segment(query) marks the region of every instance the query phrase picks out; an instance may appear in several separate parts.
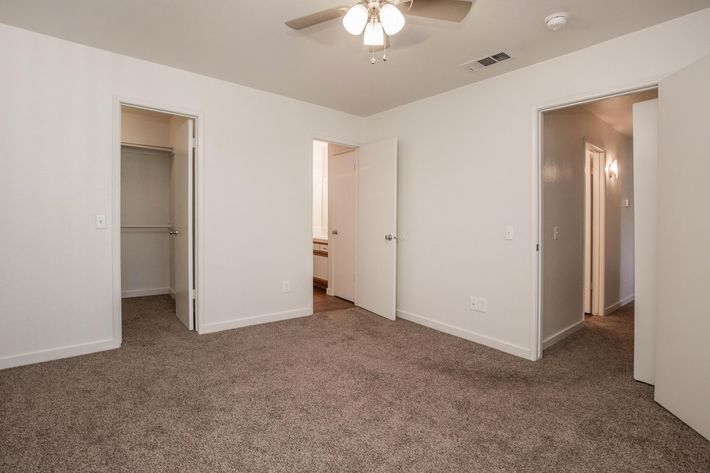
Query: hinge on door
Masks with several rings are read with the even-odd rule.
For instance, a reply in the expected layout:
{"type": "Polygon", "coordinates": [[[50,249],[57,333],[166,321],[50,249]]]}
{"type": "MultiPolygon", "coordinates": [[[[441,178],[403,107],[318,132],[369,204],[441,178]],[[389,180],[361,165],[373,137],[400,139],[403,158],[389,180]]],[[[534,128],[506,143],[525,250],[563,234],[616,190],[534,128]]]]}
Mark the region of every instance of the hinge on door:
{"type": "Polygon", "coordinates": [[[537,243],[536,246],[536,251],[539,251],[540,247],[539,243],[537,243]]]}
{"type": "Polygon", "coordinates": [[[192,292],[192,299],[196,299],[196,289],[193,289],[192,292]]]}
{"type": "Polygon", "coordinates": [[[193,149],[196,149],[197,145],[197,137],[195,137],[197,136],[193,137],[193,141],[192,145],[193,149]]]}

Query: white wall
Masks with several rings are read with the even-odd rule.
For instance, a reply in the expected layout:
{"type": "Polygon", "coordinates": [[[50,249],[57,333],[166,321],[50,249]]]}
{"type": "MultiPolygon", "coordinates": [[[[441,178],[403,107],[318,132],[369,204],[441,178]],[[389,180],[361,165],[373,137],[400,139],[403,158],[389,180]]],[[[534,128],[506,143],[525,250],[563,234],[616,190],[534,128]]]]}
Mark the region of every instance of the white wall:
{"type": "Polygon", "coordinates": [[[534,191],[533,134],[536,107],[549,106],[650,84],[710,52],[710,9],[525,68],[366,118],[363,142],[390,137],[399,137],[399,210],[398,301],[399,315],[519,355],[534,358],[531,347],[536,328],[530,317],[534,303],[533,269],[535,236],[532,213],[534,191]],[[468,311],[469,295],[488,297],[488,314],[468,311]],[[504,241],[504,226],[515,226],[515,241],[504,241]]]}
{"type": "Polygon", "coordinates": [[[0,187],[2,194],[0,252],[0,367],[115,347],[112,319],[111,232],[94,229],[94,214],[111,214],[113,99],[116,95],[203,113],[203,211],[199,263],[204,265],[199,320],[202,331],[212,331],[310,313],[312,278],[311,208],[312,138],[352,143],[399,137],[399,262],[398,301],[400,315],[522,356],[536,357],[530,350],[535,327],[530,317],[534,303],[533,270],[535,236],[532,212],[534,169],[532,162],[534,109],[655,82],[710,52],[710,10],[703,11],[561,57],[363,119],[301,102],[0,24],[0,63],[4,64],[0,92],[0,187]],[[469,295],[487,296],[490,306],[487,315],[468,311],[469,295]],[[515,241],[505,241],[502,233],[506,224],[515,225],[515,241]],[[280,283],[289,278],[293,292],[283,295],[280,283]]]}
{"type": "Polygon", "coordinates": [[[309,314],[312,306],[311,178],[312,141],[315,136],[356,144],[361,139],[361,118],[256,90],[45,36],[0,24],[0,61],[3,65],[0,93],[0,191],[1,195],[0,262],[0,368],[115,347],[112,312],[112,165],[115,95],[202,113],[204,162],[202,170],[203,210],[198,259],[204,270],[198,320],[202,332],[309,314]],[[94,229],[94,214],[107,214],[109,230],[94,229]],[[282,293],[282,280],[291,280],[292,292],[282,293]]]}
{"type": "Polygon", "coordinates": [[[619,179],[608,179],[606,175],[602,176],[605,187],[605,276],[604,307],[613,307],[633,298],[633,209],[623,207],[623,199],[633,199],[633,168],[630,138],[623,135],[581,106],[545,112],[543,127],[542,193],[543,311],[543,340],[546,346],[563,338],[580,327],[584,317],[583,303],[584,251],[585,224],[584,220],[585,162],[585,140],[605,150],[607,162],[618,161],[619,179]],[[553,227],[559,227],[559,237],[555,241],[553,237],[553,227]]]}
{"type": "Polygon", "coordinates": [[[633,141],[635,216],[635,270],[634,379],[654,385],[655,367],[656,281],[657,227],[657,211],[658,205],[657,192],[658,140],[658,100],[651,100],[633,105],[633,141]]]}
{"type": "Polygon", "coordinates": [[[710,187],[707,182],[710,172],[708,118],[710,107],[710,55],[662,82],[659,92],[658,213],[657,253],[657,318],[656,331],[655,400],[710,440],[710,312],[706,296],[709,287],[710,249],[708,242],[710,223],[708,208],[710,201],[710,187]]]}
{"type": "Polygon", "coordinates": [[[170,238],[167,228],[129,228],[133,225],[154,226],[166,226],[170,224],[170,203],[171,191],[170,187],[172,155],[166,152],[131,148],[123,148],[121,160],[121,288],[123,297],[129,297],[162,294],[168,294],[170,286],[170,238]]]}

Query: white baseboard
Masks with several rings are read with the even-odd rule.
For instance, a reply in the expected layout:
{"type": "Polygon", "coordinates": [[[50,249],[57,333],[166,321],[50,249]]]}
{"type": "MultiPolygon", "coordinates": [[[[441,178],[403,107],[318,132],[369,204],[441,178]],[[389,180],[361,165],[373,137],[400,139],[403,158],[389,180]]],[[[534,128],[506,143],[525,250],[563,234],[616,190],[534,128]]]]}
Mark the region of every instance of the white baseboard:
{"type": "Polygon", "coordinates": [[[574,333],[579,330],[583,327],[583,319],[577,322],[543,340],[543,349],[546,349],[551,346],[574,333]]]}
{"type": "Polygon", "coordinates": [[[220,322],[210,323],[203,325],[197,332],[201,334],[205,334],[249,326],[279,321],[313,315],[313,307],[307,307],[294,310],[246,317],[220,322]]]}
{"type": "Polygon", "coordinates": [[[176,295],[175,291],[171,288],[169,288],[168,291],[168,295],[173,299],[175,299],[176,295]]]}
{"type": "Polygon", "coordinates": [[[636,295],[632,294],[631,295],[626,297],[615,303],[605,308],[604,315],[609,314],[614,311],[635,300],[635,296],[636,295]]]}
{"type": "Polygon", "coordinates": [[[128,290],[122,291],[122,298],[144,297],[147,296],[161,295],[170,294],[170,288],[164,287],[166,288],[137,289],[135,290],[128,290]]]}
{"type": "Polygon", "coordinates": [[[508,353],[517,356],[527,359],[531,359],[530,349],[484,335],[465,329],[457,327],[416,314],[398,309],[396,312],[397,317],[455,336],[508,353]]]}
{"type": "Polygon", "coordinates": [[[335,293],[333,288],[329,287],[326,290],[326,294],[330,296],[335,296],[335,293]]]}
{"type": "Polygon", "coordinates": [[[4,369],[26,365],[66,358],[119,348],[120,344],[111,339],[66,346],[20,354],[0,357],[0,369],[4,369]]]}

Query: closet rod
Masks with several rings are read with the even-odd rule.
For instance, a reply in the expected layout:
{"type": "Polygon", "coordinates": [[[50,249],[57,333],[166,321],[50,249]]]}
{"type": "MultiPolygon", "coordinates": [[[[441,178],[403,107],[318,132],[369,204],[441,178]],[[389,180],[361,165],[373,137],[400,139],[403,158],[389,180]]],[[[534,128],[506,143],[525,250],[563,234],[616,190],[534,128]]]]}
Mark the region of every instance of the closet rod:
{"type": "Polygon", "coordinates": [[[121,225],[121,228],[154,228],[167,229],[171,227],[170,225],[121,225]]]}
{"type": "Polygon", "coordinates": [[[121,146],[124,147],[139,149],[159,151],[174,154],[173,149],[169,147],[156,146],[139,144],[126,142],[121,142],[121,146]]]}

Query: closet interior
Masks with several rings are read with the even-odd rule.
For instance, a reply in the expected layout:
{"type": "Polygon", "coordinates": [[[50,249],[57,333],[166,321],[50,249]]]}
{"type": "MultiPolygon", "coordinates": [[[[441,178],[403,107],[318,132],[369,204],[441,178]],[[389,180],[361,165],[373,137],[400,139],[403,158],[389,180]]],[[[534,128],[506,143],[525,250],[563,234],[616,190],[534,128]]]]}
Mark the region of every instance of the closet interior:
{"type": "Polygon", "coordinates": [[[194,329],[194,289],[192,243],[193,237],[192,192],[194,153],[193,119],[123,105],[121,117],[121,293],[123,298],[169,296],[175,300],[176,315],[188,329],[194,329]]]}

